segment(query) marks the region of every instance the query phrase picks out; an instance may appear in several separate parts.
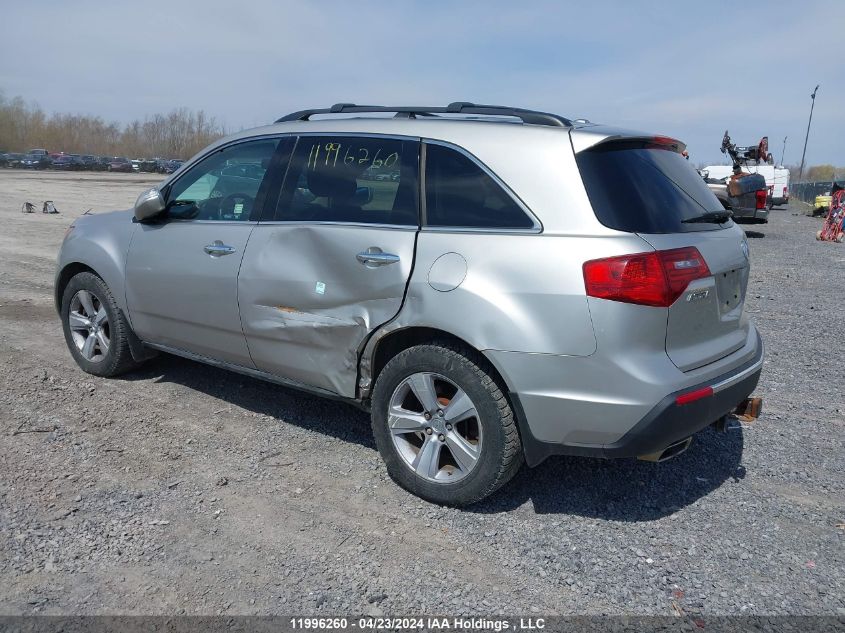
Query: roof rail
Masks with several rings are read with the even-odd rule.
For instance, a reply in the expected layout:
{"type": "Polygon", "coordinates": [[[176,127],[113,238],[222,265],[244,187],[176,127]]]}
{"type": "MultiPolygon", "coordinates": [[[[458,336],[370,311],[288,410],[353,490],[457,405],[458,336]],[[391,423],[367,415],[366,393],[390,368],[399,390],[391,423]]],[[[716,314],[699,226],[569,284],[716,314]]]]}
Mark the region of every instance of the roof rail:
{"type": "Polygon", "coordinates": [[[573,124],[569,119],[555,114],[505,106],[478,104],[467,102],[454,102],[445,107],[357,105],[348,103],[339,103],[328,108],[303,110],[292,113],[277,119],[276,123],[295,121],[308,121],[313,115],[330,114],[371,113],[386,113],[390,112],[411,117],[416,115],[455,114],[516,117],[524,123],[557,127],[569,127],[573,124]]]}

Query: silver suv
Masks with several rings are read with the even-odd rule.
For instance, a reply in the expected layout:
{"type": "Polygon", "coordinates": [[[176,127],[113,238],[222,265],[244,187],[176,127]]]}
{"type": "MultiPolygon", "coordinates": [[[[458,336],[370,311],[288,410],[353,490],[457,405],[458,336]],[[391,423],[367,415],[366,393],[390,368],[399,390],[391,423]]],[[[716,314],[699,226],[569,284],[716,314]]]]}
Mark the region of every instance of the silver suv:
{"type": "Polygon", "coordinates": [[[59,258],[54,294],[70,351],[83,371],[112,377],[163,351],[369,408],[376,444],[394,481],[421,497],[441,504],[464,505],[483,499],[511,478],[524,461],[533,467],[552,454],[663,459],[684,450],[693,434],[720,419],[753,391],[760,375],[763,350],[759,334],[743,312],[750,255],[744,234],[681,154],[683,144],[671,138],[621,130],[523,109],[458,103],[445,107],[368,107],[346,104],[294,113],[269,126],[239,133],[211,145],[157,187],[141,194],[133,210],[79,218],[68,231],[59,258]]]}

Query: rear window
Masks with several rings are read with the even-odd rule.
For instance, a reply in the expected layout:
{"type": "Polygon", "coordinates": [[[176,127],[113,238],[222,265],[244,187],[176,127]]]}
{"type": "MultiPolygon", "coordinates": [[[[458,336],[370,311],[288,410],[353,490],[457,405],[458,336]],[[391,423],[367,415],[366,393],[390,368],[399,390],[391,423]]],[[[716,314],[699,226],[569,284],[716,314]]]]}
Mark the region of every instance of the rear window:
{"type": "Polygon", "coordinates": [[[599,221],[607,227],[627,232],[648,233],[670,233],[718,229],[721,225],[710,223],[698,223],[684,224],[683,221],[710,212],[723,210],[722,206],[701,177],[683,156],[668,148],[642,141],[607,142],[576,154],[576,159],[588,197],[599,221]]]}

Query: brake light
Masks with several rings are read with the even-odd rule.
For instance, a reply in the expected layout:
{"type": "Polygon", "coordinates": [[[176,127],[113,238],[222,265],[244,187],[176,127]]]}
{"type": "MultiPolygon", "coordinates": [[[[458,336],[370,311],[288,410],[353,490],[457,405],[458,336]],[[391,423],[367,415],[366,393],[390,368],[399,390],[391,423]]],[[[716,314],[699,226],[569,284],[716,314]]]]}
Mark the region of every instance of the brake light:
{"type": "Polygon", "coordinates": [[[758,190],[755,195],[756,195],[756,209],[764,209],[766,205],[767,195],[767,190],[758,190]]]}
{"type": "Polygon", "coordinates": [[[703,388],[676,396],[676,405],[684,405],[713,395],[713,391],[712,387],[708,386],[703,388]]]}
{"type": "Polygon", "coordinates": [[[695,247],[636,254],[593,260],[584,263],[583,272],[587,296],[635,304],[659,307],[667,307],[673,304],[693,280],[710,276],[710,271],[704,259],[695,247]]]}
{"type": "Polygon", "coordinates": [[[678,140],[665,136],[655,136],[650,139],[649,149],[669,149],[676,152],[680,152],[682,144],[678,140]]]}
{"type": "Polygon", "coordinates": [[[783,196],[786,197],[788,196],[788,187],[784,186],[783,189],[783,196]]]}

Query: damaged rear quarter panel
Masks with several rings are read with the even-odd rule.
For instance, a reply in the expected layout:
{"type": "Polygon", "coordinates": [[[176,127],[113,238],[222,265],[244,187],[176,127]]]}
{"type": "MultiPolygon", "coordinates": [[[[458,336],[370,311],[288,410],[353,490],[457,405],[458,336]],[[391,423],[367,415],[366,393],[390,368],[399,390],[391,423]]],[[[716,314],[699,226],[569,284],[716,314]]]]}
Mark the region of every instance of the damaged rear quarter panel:
{"type": "Polygon", "coordinates": [[[404,306],[399,316],[376,333],[366,347],[361,363],[362,385],[365,391],[371,387],[372,356],[378,341],[391,332],[411,327],[425,327],[445,331],[465,341],[480,351],[495,350],[578,356],[589,356],[596,351],[596,343],[588,308],[581,270],[582,262],[591,257],[591,240],[583,237],[509,233],[458,233],[424,230],[419,235],[416,263],[404,306]],[[467,261],[467,271],[462,283],[453,290],[446,292],[438,291],[429,282],[431,267],[440,256],[449,252],[459,253],[467,261]]]}

